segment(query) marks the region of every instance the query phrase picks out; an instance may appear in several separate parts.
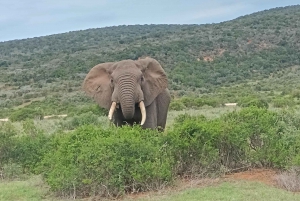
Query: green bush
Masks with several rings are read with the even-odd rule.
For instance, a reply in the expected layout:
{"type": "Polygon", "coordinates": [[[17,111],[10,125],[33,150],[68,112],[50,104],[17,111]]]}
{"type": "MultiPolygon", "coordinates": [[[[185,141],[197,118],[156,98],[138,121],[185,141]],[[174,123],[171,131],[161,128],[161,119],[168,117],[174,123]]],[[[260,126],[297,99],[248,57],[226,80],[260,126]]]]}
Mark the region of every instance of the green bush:
{"type": "Polygon", "coordinates": [[[88,125],[90,124],[99,125],[100,123],[99,119],[98,121],[99,116],[95,114],[90,111],[89,112],[74,116],[69,118],[65,121],[61,121],[60,124],[61,128],[69,130],[72,130],[78,127],[84,125],[88,125]]]}
{"type": "Polygon", "coordinates": [[[116,196],[128,192],[135,192],[158,188],[163,184],[170,182],[173,178],[172,169],[174,161],[170,156],[163,137],[161,133],[149,130],[143,130],[138,127],[131,127],[113,128],[105,130],[93,125],[87,125],[77,129],[73,132],[60,138],[59,142],[52,152],[45,155],[42,168],[47,182],[53,190],[64,194],[68,194],[76,189],[77,196],[96,195],[102,195],[106,196],[111,195],[116,196]]]}
{"type": "Polygon", "coordinates": [[[291,95],[292,95],[293,98],[295,98],[299,99],[300,97],[300,90],[293,90],[291,95]]]}
{"type": "MultiPolygon", "coordinates": [[[[222,116],[221,119],[224,123],[223,132],[220,133],[219,146],[220,144],[220,153],[222,153],[222,160],[225,167],[232,168],[236,168],[259,165],[266,166],[282,166],[273,159],[272,156],[278,156],[277,154],[273,155],[277,148],[275,144],[280,138],[279,128],[276,126],[277,118],[277,114],[266,109],[254,107],[249,107],[237,112],[233,112],[222,116]]],[[[281,153],[285,156],[285,153],[281,153]]]]}
{"type": "Polygon", "coordinates": [[[45,153],[49,152],[51,148],[49,145],[51,137],[45,134],[44,131],[37,129],[32,120],[27,120],[22,123],[24,134],[16,137],[14,140],[14,148],[11,152],[11,161],[18,164],[22,166],[24,172],[36,172],[36,168],[37,168],[45,153]]]}
{"type": "Polygon", "coordinates": [[[107,110],[102,108],[98,105],[97,104],[94,104],[86,106],[79,108],[75,108],[75,110],[71,112],[70,112],[69,116],[74,116],[79,115],[90,112],[95,115],[102,116],[104,116],[108,114],[108,111],[107,110]]]}
{"type": "Polygon", "coordinates": [[[34,124],[33,120],[27,120],[22,123],[23,133],[18,132],[14,126],[10,123],[4,123],[0,125],[0,168],[6,168],[9,172],[10,168],[13,171],[17,170],[19,166],[22,167],[22,172],[36,172],[36,168],[37,168],[45,153],[51,149],[50,144],[52,136],[48,136],[41,130],[37,129],[34,124]]]}
{"type": "Polygon", "coordinates": [[[186,152],[180,161],[184,165],[181,171],[186,173],[188,169],[196,169],[189,166],[195,166],[202,169],[211,167],[216,170],[220,167],[224,167],[228,170],[245,167],[253,167],[258,166],[283,168],[292,165],[296,159],[295,157],[299,155],[300,139],[299,135],[300,123],[299,118],[291,118],[292,115],[282,114],[255,107],[249,107],[237,112],[228,113],[217,119],[209,120],[202,116],[198,117],[192,117],[188,115],[179,116],[176,121],[173,132],[180,136],[181,143],[173,143],[174,146],[181,146],[176,148],[178,156],[182,153],[186,152]],[[186,163],[185,160],[191,160],[186,163]],[[201,165],[202,161],[205,165],[201,165]],[[290,134],[293,130],[293,135],[290,134]],[[208,157],[201,157],[203,155],[208,157]]]}
{"type": "Polygon", "coordinates": [[[277,125],[279,129],[279,133],[281,137],[281,140],[276,143],[280,145],[280,146],[277,151],[278,152],[274,154],[274,158],[279,162],[283,163],[282,167],[286,168],[290,168],[296,166],[300,166],[300,118],[298,114],[293,111],[289,110],[290,111],[284,110],[278,114],[278,120],[277,125]],[[281,153],[286,153],[286,157],[284,159],[284,155],[281,153]],[[276,155],[280,156],[282,157],[276,157],[278,156],[276,155]]]}
{"type": "Polygon", "coordinates": [[[218,174],[220,166],[218,155],[218,150],[215,144],[215,139],[219,129],[221,129],[217,126],[212,126],[211,121],[207,119],[203,116],[194,117],[184,114],[185,115],[180,115],[176,118],[173,131],[167,134],[170,139],[172,154],[177,162],[176,166],[174,168],[175,174],[184,175],[201,175],[208,176],[208,174],[218,174]]]}
{"type": "Polygon", "coordinates": [[[249,107],[253,106],[259,108],[268,109],[269,106],[267,101],[262,99],[255,99],[257,98],[249,100],[248,101],[240,102],[239,103],[240,106],[243,107],[249,107]]]}
{"type": "Polygon", "coordinates": [[[42,111],[38,109],[24,108],[23,108],[13,111],[9,117],[10,120],[13,121],[22,121],[28,119],[35,119],[35,118],[39,119],[43,119],[44,115],[42,111]]]}
{"type": "Polygon", "coordinates": [[[0,122],[0,169],[4,164],[8,163],[11,157],[11,152],[13,149],[15,145],[15,141],[14,138],[17,134],[17,130],[14,127],[10,122],[0,122]]]}
{"type": "Polygon", "coordinates": [[[205,105],[213,107],[217,107],[217,106],[221,105],[221,101],[219,100],[206,97],[207,98],[199,98],[183,97],[183,98],[175,100],[171,102],[170,107],[171,110],[175,110],[177,111],[182,110],[186,108],[199,108],[205,106],[205,105]]]}
{"type": "Polygon", "coordinates": [[[179,101],[175,100],[171,102],[169,108],[171,110],[179,111],[185,109],[185,107],[183,103],[179,101]]]}
{"type": "Polygon", "coordinates": [[[274,107],[280,108],[291,107],[295,105],[295,103],[292,99],[282,98],[277,98],[272,101],[274,107]]]}

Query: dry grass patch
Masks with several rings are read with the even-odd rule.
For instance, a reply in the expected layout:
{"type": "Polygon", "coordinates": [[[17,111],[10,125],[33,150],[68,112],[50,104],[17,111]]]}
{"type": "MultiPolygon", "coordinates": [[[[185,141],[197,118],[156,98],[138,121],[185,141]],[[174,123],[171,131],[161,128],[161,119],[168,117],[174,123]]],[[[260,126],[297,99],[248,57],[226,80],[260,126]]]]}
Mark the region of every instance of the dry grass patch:
{"type": "Polygon", "coordinates": [[[280,187],[289,191],[296,192],[300,192],[300,169],[299,167],[295,167],[287,171],[283,172],[280,174],[276,176],[276,180],[278,184],[280,187]]]}

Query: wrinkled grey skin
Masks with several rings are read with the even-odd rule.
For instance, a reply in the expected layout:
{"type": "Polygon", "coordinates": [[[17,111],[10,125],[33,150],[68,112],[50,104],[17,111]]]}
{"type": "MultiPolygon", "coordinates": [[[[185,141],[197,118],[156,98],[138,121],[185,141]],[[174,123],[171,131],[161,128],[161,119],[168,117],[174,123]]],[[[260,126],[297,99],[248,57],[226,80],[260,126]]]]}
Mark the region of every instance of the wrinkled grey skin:
{"type": "Polygon", "coordinates": [[[110,109],[112,102],[117,102],[117,107],[113,115],[113,121],[115,125],[120,126],[125,124],[129,124],[131,125],[135,123],[139,124],[141,121],[141,112],[138,104],[142,101],[144,101],[146,109],[146,120],[142,128],[149,128],[153,129],[158,128],[163,130],[166,124],[167,114],[170,101],[170,94],[167,88],[167,78],[165,72],[159,63],[155,59],[149,58],[141,59],[135,61],[131,60],[125,60],[117,62],[104,63],[94,66],[87,75],[83,83],[83,88],[86,93],[93,98],[102,108],[110,109]]]}

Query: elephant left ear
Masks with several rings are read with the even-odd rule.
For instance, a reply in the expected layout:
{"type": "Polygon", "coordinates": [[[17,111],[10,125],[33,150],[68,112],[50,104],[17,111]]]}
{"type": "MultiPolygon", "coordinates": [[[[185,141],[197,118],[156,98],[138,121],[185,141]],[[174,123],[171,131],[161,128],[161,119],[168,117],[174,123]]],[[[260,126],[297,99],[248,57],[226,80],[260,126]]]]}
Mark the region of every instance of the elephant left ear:
{"type": "Polygon", "coordinates": [[[144,76],[144,80],[141,85],[142,90],[144,94],[144,100],[145,106],[147,106],[151,104],[157,96],[167,88],[168,84],[168,80],[166,74],[164,70],[157,60],[148,57],[146,58],[135,61],[137,65],[141,70],[142,71],[144,76]]]}

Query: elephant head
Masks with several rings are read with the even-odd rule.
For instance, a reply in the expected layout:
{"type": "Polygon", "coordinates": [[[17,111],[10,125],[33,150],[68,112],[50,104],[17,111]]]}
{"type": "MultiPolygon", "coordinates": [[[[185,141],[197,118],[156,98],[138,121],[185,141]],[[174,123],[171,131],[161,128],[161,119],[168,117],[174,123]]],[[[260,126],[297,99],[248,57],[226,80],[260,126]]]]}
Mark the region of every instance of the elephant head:
{"type": "Polygon", "coordinates": [[[158,95],[167,88],[167,78],[165,72],[159,63],[155,59],[149,58],[134,60],[122,60],[124,61],[105,63],[99,64],[92,68],[86,77],[83,83],[83,88],[87,95],[91,96],[100,106],[109,110],[109,119],[111,120],[116,107],[120,106],[125,119],[132,119],[135,112],[136,104],[139,105],[142,115],[141,126],[146,121],[146,112],[145,107],[151,104],[158,95]]]}

